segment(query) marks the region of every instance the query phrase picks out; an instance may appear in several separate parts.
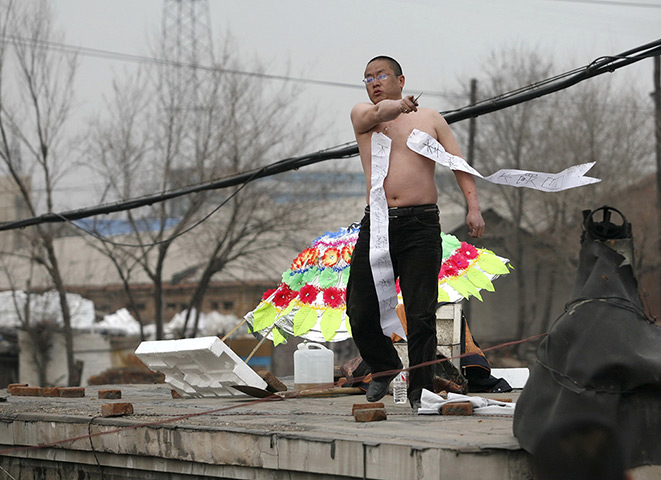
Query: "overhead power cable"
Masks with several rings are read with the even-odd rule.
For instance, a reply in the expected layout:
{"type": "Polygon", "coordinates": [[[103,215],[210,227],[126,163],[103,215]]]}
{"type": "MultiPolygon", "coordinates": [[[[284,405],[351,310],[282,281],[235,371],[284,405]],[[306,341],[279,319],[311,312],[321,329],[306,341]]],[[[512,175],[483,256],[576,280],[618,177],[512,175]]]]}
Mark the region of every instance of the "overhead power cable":
{"type": "MultiPolygon", "coordinates": [[[[59,213],[47,213],[39,216],[0,224],[0,231],[11,230],[46,223],[53,223],[76,220],[96,215],[124,211],[157,203],[197,192],[219,189],[246,183],[253,180],[281,173],[328,160],[352,157],[358,155],[358,147],[354,141],[347,146],[342,146],[282,160],[269,165],[207,183],[114,203],[59,213]]],[[[613,56],[600,57],[587,65],[514,91],[456,110],[443,113],[448,123],[453,123],[506,108],[565,89],[587,79],[607,73],[611,73],[618,69],[647,58],[661,55],[661,39],[655,41],[613,56]]]]}
{"type": "MultiPolygon", "coordinates": [[[[191,69],[251,77],[264,79],[324,86],[357,89],[364,90],[364,85],[359,82],[355,84],[351,83],[312,79],[284,75],[270,74],[262,72],[246,71],[226,68],[215,65],[206,65],[182,62],[166,59],[161,59],[143,55],[129,54],[101,49],[70,45],[58,42],[41,40],[14,35],[2,34],[0,39],[5,42],[31,46],[46,50],[73,55],[79,55],[145,64],[150,64],[171,67],[191,69]]],[[[457,98],[454,94],[424,90],[426,96],[457,98]]]]}
{"type": "Polygon", "coordinates": [[[556,1],[560,1],[572,3],[595,4],[599,5],[632,7],[649,8],[661,8],[661,4],[657,3],[630,2],[624,1],[602,0],[553,0],[556,1]]]}
{"type": "Polygon", "coordinates": [[[657,40],[616,55],[599,57],[586,66],[574,69],[558,76],[532,84],[530,86],[476,103],[463,108],[443,113],[448,123],[456,122],[488,113],[515,105],[568,88],[585,80],[607,73],[611,73],[618,69],[647,58],[661,55],[661,39],[657,40]]]}

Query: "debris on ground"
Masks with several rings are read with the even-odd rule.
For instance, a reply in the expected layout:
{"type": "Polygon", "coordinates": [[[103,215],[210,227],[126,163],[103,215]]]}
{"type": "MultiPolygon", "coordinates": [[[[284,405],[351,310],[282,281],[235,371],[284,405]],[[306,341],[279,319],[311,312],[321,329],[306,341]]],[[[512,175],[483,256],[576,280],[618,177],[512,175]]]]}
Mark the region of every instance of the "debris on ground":
{"type": "Polygon", "coordinates": [[[354,404],[352,408],[352,414],[356,422],[369,422],[386,420],[387,416],[384,404],[380,402],[374,402],[376,403],[354,404]]]}
{"type": "Polygon", "coordinates": [[[134,413],[134,411],[132,403],[111,403],[109,404],[103,404],[101,408],[101,413],[103,417],[114,417],[119,416],[130,415],[134,413]]]}

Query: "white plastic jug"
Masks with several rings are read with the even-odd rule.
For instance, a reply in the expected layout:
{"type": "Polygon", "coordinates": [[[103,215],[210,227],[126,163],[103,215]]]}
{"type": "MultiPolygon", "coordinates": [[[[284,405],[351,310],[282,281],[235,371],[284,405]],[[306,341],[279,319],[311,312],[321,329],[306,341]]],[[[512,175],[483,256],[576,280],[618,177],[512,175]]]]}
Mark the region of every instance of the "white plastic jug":
{"type": "Polygon", "coordinates": [[[333,386],[334,381],[334,356],[333,352],[321,344],[310,342],[304,342],[297,345],[297,350],[294,354],[294,386],[295,390],[302,390],[312,388],[329,388],[333,386]]]}

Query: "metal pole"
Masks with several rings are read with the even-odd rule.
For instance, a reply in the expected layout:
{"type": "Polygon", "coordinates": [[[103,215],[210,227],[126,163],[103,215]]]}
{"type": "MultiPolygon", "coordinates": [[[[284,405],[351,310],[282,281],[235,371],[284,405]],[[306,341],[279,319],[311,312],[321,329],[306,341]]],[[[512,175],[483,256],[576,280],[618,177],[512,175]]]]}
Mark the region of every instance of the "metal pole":
{"type": "MultiPolygon", "coordinates": [[[[657,173],[656,178],[657,200],[656,204],[657,212],[657,248],[659,255],[657,261],[661,260],[661,56],[658,55],[654,57],[654,90],[653,95],[655,107],[655,127],[656,149],[656,155],[657,173]]],[[[657,268],[661,265],[657,262],[657,268]]],[[[661,289],[661,283],[658,288],[661,289]]]]}
{"type": "MultiPolygon", "coordinates": [[[[472,166],[474,166],[474,150],[475,144],[476,124],[477,118],[474,116],[469,119],[469,133],[467,155],[466,161],[472,166]]],[[[477,101],[477,79],[473,78],[470,83],[470,105],[474,105],[477,101]]]]}
{"type": "MultiPolygon", "coordinates": [[[[476,123],[477,119],[475,115],[469,118],[469,126],[468,145],[466,155],[466,159],[467,163],[473,166],[474,162],[475,139],[476,133],[476,123]]],[[[473,78],[470,82],[470,92],[469,105],[474,105],[477,101],[477,79],[473,78]]],[[[466,321],[470,327],[471,311],[471,300],[467,300],[463,302],[463,309],[466,321]]]]}

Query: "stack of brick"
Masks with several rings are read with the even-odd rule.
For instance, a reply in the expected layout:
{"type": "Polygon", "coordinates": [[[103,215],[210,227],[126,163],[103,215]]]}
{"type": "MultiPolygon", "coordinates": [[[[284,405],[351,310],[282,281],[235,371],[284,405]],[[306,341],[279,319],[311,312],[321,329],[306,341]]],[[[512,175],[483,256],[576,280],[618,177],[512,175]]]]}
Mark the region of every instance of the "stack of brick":
{"type": "MultiPolygon", "coordinates": [[[[42,387],[30,386],[26,384],[10,384],[7,389],[8,393],[15,396],[55,397],[64,398],[81,398],[85,397],[85,387],[42,387]]],[[[111,417],[134,414],[134,411],[132,403],[118,403],[101,404],[101,415],[104,417],[111,417]]],[[[117,389],[98,390],[98,399],[122,399],[121,390],[117,389]]]]}
{"type": "Polygon", "coordinates": [[[15,396],[27,396],[50,397],[77,398],[85,396],[85,387],[47,387],[29,386],[26,384],[10,384],[7,388],[8,393],[15,396]]]}

